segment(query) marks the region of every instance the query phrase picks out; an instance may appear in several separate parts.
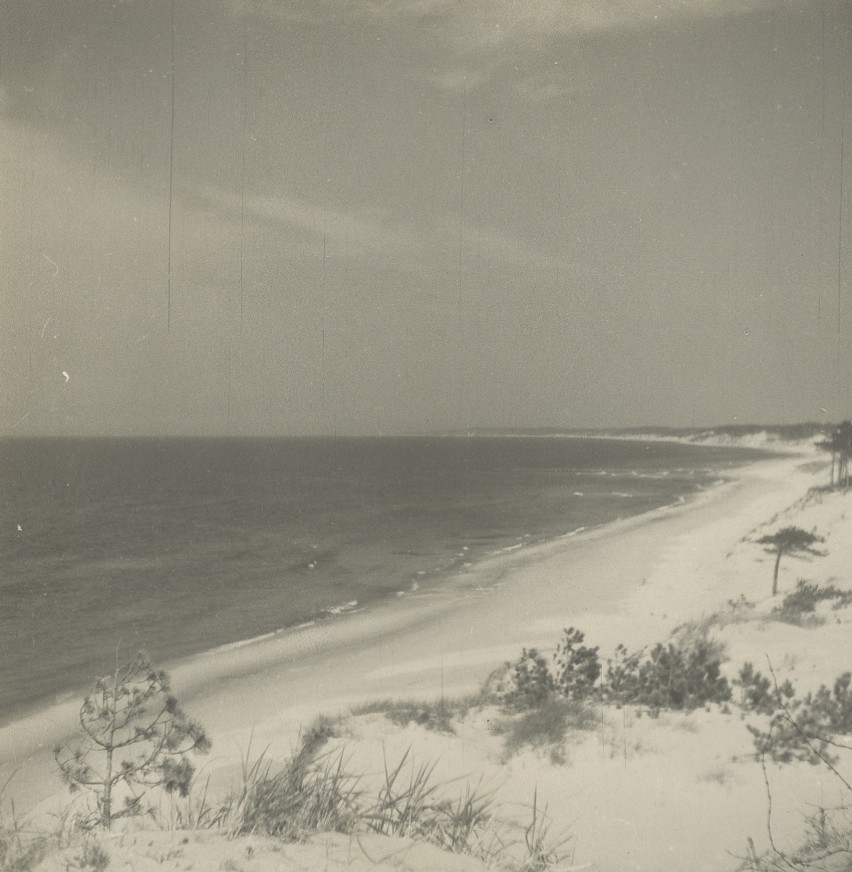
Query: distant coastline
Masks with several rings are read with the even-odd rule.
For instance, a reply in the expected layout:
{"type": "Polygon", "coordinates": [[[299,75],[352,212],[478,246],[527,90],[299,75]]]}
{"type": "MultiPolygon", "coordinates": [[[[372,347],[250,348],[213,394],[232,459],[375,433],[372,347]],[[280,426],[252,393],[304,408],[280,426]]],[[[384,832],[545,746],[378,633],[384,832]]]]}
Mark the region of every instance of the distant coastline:
{"type": "Polygon", "coordinates": [[[796,424],[730,424],[707,427],[679,427],[651,426],[616,428],[573,428],[551,427],[523,428],[477,427],[466,430],[455,430],[439,431],[435,434],[456,437],[469,436],[536,437],[611,438],[645,440],[675,440],[698,444],[740,444],[744,447],[755,447],[755,436],[762,444],[793,443],[808,441],[824,434],[830,424],[815,422],[804,422],[796,424]]]}
{"type": "Polygon", "coordinates": [[[449,579],[464,580],[482,560],[597,528],[613,520],[676,504],[714,481],[728,468],[760,457],[760,453],[726,448],[643,446],[585,437],[561,444],[534,434],[520,441],[495,434],[474,449],[467,439],[422,437],[298,440],[145,439],[141,440],[18,440],[6,445],[2,545],[8,557],[2,587],[3,707],[5,721],[80,686],[108,667],[116,649],[144,649],[168,661],[317,623],[325,625],[385,601],[440,598],[449,579]],[[53,638],[50,649],[40,648],[37,639],[53,638]]]}

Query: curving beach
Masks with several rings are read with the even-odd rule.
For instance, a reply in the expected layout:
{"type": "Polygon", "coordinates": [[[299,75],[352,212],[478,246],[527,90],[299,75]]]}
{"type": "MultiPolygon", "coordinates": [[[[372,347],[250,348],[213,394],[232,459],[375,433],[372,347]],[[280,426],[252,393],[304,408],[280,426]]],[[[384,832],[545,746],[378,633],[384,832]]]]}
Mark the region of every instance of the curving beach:
{"type": "Polygon", "coordinates": [[[852,1],[820,0],[0,0],[0,872],[849,872],[852,855],[852,477],[852,244],[852,1]]]}
{"type": "MultiPolygon", "coordinates": [[[[223,648],[169,665],[176,691],[188,711],[205,725],[215,744],[204,771],[223,783],[233,775],[248,744],[285,756],[314,715],[340,713],[366,701],[387,698],[450,699],[477,689],[494,668],[518,655],[522,647],[551,650],[564,626],[578,626],[606,659],[620,642],[632,650],[665,639],[678,624],[713,614],[741,596],[765,603],[770,558],[751,540],[776,519],[813,515],[822,531],[832,525],[828,556],[816,565],[822,578],[839,571],[851,543],[839,493],[816,505],[804,500],[809,488],[825,482],[827,464],[806,448],[736,469],[721,482],[688,501],[557,540],[482,560],[431,596],[408,595],[368,611],[223,648]]],[[[513,785],[511,792],[540,790],[548,797],[549,813],[572,835],[573,862],[597,869],[713,870],[734,868],[730,855],[750,838],[765,842],[765,804],[759,766],[740,762],[753,755],[750,736],[737,714],[698,711],[630,722],[631,752],[613,761],[596,750],[593,738],[571,749],[568,762],[557,767],[538,754],[497,762],[473,724],[461,729],[461,740],[438,743],[442,764],[513,785]],[[702,779],[716,765],[730,774],[702,779]]],[[[801,682],[829,681],[842,669],[841,624],[808,630],[756,622],[724,628],[732,676],[744,660],[760,661],[770,652],[780,669],[792,662],[801,682]]],[[[12,788],[19,809],[47,810],[64,803],[49,749],[75,721],[76,700],[3,728],[0,741],[8,767],[17,769],[12,788]]],[[[789,770],[778,775],[796,786],[786,799],[781,791],[776,803],[790,839],[802,826],[795,818],[803,797],[825,788],[817,769],[799,766],[794,778],[789,770]]],[[[375,717],[358,735],[359,754],[397,741],[375,717]]],[[[413,747],[435,752],[434,735],[405,734],[413,747]]],[[[799,567],[792,559],[782,571],[782,589],[791,587],[799,567]]]]}

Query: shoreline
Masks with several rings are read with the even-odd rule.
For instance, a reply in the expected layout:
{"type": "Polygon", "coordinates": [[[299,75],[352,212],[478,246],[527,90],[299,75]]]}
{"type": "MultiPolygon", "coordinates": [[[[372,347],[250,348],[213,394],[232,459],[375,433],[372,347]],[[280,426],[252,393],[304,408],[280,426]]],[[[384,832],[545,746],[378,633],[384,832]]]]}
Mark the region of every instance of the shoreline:
{"type": "MultiPolygon", "coordinates": [[[[4,676],[0,681],[0,725],[25,717],[84,689],[113,665],[117,651],[150,650],[159,663],[174,663],[216,647],[288,630],[358,601],[357,609],[374,607],[384,600],[424,594],[497,551],[545,542],[576,530],[648,510],[707,487],[732,464],[746,464],[761,456],[746,448],[722,452],[702,446],[648,448],[639,441],[622,451],[595,439],[580,447],[549,448],[534,438],[535,446],[445,450],[427,439],[423,463],[417,462],[418,445],[395,439],[391,456],[405,461],[404,488],[387,485],[395,464],[379,463],[376,484],[361,488],[359,469],[377,446],[360,449],[343,465],[352,469],[339,480],[353,493],[365,493],[363,511],[350,500],[313,499],[324,487],[309,486],[312,474],[295,475],[297,499],[279,500],[278,489],[261,486],[256,502],[247,489],[247,516],[213,495],[208,509],[175,510],[185,497],[183,487],[153,493],[142,524],[134,498],[115,518],[101,517],[112,491],[101,481],[91,508],[77,491],[68,506],[88,506],[78,522],[74,510],[44,516],[34,511],[44,495],[15,512],[7,506],[13,561],[0,593],[8,600],[4,676]],[[443,486],[441,475],[417,497],[422,476],[439,460],[458,473],[480,449],[484,459],[473,461],[470,486],[443,486]],[[62,559],[39,557],[40,551],[54,546],[68,551],[62,559]],[[41,638],[56,640],[50,649],[38,645],[41,638]],[[406,507],[397,520],[396,500],[406,507]],[[293,510],[304,502],[304,516],[293,510]],[[24,524],[16,535],[14,520],[24,524]]],[[[277,443],[254,457],[252,469],[273,460],[285,473],[293,457],[277,443]]],[[[74,468],[89,469],[92,452],[65,446],[53,453],[74,468]]],[[[140,458],[119,445],[111,447],[113,461],[136,470],[140,458]]],[[[329,452],[314,445],[305,455],[312,462],[329,452]]],[[[194,472],[188,483],[207,487],[194,472]]]]}
{"type": "MultiPolygon", "coordinates": [[[[697,460],[690,468],[695,481],[682,480],[679,494],[660,496],[671,501],[648,508],[631,508],[627,502],[623,516],[599,519],[600,512],[593,511],[580,525],[566,530],[551,523],[551,529],[524,533],[524,526],[502,536],[502,544],[491,545],[468,540],[464,546],[447,544],[433,569],[412,574],[399,567],[398,583],[380,591],[360,591],[361,595],[346,598],[347,591],[341,591],[342,600],[293,617],[290,623],[284,615],[278,626],[271,622],[254,633],[243,635],[236,634],[214,642],[213,646],[188,644],[171,654],[163,654],[159,663],[171,670],[200,656],[254,645],[258,642],[281,638],[310,626],[329,624],[362,612],[389,607],[406,598],[440,598],[464,582],[465,577],[477,575],[480,566],[496,558],[521,558],[532,550],[552,543],[587,535],[593,531],[621,521],[678,506],[701,497],[702,492],[713,489],[740,468],[760,461],[753,458],[736,461],[733,467],[702,466],[697,460]]],[[[26,720],[67,701],[82,697],[98,674],[108,669],[113,656],[109,653],[102,666],[86,675],[46,689],[43,696],[23,702],[8,700],[9,709],[0,713],[0,728],[21,720],[26,720]]],[[[743,453],[754,451],[766,456],[765,449],[748,446],[743,453]]],[[[160,647],[139,643],[142,650],[161,651],[160,647]]],[[[613,496],[636,496],[632,494],[613,493],[613,496]]],[[[667,474],[649,476],[653,478],[666,478],[667,474]]],[[[132,643],[126,651],[136,651],[132,643]]]]}
{"type": "MultiPolygon", "coordinates": [[[[341,711],[358,702],[391,696],[438,697],[456,695],[478,688],[491,670],[520,652],[521,647],[549,647],[563,626],[575,625],[606,652],[631,602],[671,537],[683,536],[721,519],[755,517],[754,501],[785,507],[789,496],[802,493],[799,480],[792,484],[780,470],[792,471],[804,462],[804,453],[783,454],[725,471],[722,481],[680,502],[510,552],[488,556],[429,596],[394,598],[358,613],[211,650],[163,666],[171,672],[175,692],[188,712],[205,725],[215,742],[211,770],[233,767],[235,753],[253,735],[286,752],[302,723],[319,712],[341,711]],[[576,580],[567,586],[554,580],[567,575],[576,580]]],[[[0,747],[16,749],[3,760],[28,775],[16,777],[11,789],[20,809],[44,808],[62,792],[49,751],[75,721],[79,700],[75,698],[0,728],[0,747]]],[[[616,640],[629,644],[646,643],[659,633],[646,629],[616,640]]]]}

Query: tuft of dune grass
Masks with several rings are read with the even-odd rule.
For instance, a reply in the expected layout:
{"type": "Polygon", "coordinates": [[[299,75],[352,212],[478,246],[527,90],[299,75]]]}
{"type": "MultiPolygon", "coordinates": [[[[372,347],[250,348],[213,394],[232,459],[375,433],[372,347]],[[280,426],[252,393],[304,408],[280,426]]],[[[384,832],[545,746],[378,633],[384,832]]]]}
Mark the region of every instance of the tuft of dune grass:
{"type": "Polygon", "coordinates": [[[583,731],[595,728],[598,722],[596,714],[587,703],[558,697],[549,697],[538,706],[519,714],[508,715],[495,721],[491,728],[494,735],[504,736],[504,751],[506,758],[510,758],[526,747],[537,749],[548,748],[553,762],[564,763],[564,745],[569,731],[583,731]]]}
{"type": "Polygon", "coordinates": [[[375,700],[354,707],[350,712],[355,716],[374,714],[382,714],[394,725],[402,727],[415,724],[429,730],[451,734],[455,732],[453,721],[465,716],[470,709],[482,703],[480,697],[476,695],[452,700],[444,699],[428,701],[409,699],[398,700],[390,699],[375,700]]]}
{"type": "Polygon", "coordinates": [[[29,831],[27,825],[17,817],[13,802],[8,804],[8,813],[5,794],[11,777],[4,784],[0,785],[0,872],[29,872],[41,861],[48,851],[52,841],[48,835],[29,831]]]}

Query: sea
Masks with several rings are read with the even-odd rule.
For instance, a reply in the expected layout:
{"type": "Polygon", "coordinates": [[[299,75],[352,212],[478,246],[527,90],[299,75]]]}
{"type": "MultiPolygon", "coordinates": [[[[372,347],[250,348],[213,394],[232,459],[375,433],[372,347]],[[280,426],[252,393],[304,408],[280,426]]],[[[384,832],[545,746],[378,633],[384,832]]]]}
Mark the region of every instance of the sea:
{"type": "Polygon", "coordinates": [[[429,596],[485,558],[681,501],[719,480],[728,470],[761,457],[754,449],[597,438],[446,436],[436,437],[245,439],[158,438],[98,439],[4,439],[0,447],[0,723],[54,702],[109,671],[118,651],[129,658],[143,649],[159,664],[221,646],[313,622],[345,620],[347,614],[402,596],[429,596]]]}

